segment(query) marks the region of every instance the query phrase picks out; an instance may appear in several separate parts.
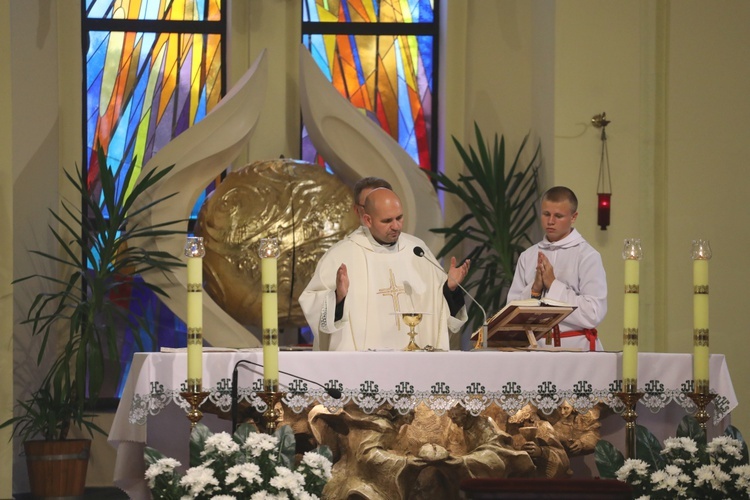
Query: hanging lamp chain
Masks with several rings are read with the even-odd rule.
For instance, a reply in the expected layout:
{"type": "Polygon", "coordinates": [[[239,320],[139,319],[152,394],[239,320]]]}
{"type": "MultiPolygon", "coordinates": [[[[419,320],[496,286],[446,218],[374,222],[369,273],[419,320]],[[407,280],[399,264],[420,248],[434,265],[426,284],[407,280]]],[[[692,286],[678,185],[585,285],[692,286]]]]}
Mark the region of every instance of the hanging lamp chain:
{"type": "Polygon", "coordinates": [[[611,194],[612,190],[611,185],[610,166],[608,153],[606,127],[611,121],[606,119],[606,113],[604,112],[591,118],[594,127],[601,128],[601,135],[602,147],[601,151],[599,172],[597,188],[599,193],[606,193],[611,194]]]}

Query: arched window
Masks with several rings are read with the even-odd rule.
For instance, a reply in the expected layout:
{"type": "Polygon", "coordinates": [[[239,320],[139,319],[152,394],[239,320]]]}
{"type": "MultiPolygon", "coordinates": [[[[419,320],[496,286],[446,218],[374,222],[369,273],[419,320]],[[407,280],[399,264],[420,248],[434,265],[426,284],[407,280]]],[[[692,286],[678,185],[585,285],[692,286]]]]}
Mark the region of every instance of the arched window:
{"type": "MultiPolygon", "coordinates": [[[[341,94],[389,133],[422,168],[435,170],[436,166],[437,124],[436,96],[439,29],[438,10],[434,5],[434,0],[303,0],[302,27],[303,42],[323,72],[341,94]]],[[[303,129],[302,148],[302,160],[323,164],[324,159],[320,158],[303,129]]]]}
{"type": "MultiPolygon", "coordinates": [[[[95,190],[99,183],[99,166],[96,151],[100,146],[108,157],[109,167],[114,169],[133,163],[139,170],[162,146],[207,115],[225,94],[226,11],[224,0],[84,0],[82,4],[83,68],[83,113],[84,133],[83,156],[89,187],[95,190]]],[[[157,351],[161,346],[181,347],[186,345],[185,324],[152,294],[130,301],[132,314],[145,315],[155,327],[155,344],[147,347],[157,351]]],[[[133,336],[141,333],[125,331],[122,336],[120,381],[113,381],[109,395],[118,397],[128,371],[134,348],[133,336]]],[[[205,197],[200,197],[192,215],[193,220],[205,197]]]]}

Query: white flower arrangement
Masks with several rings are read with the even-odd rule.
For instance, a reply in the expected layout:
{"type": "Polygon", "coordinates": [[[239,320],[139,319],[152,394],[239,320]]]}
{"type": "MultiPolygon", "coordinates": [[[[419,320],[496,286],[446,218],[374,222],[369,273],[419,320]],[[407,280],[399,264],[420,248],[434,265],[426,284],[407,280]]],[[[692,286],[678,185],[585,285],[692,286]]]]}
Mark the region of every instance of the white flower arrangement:
{"type": "Polygon", "coordinates": [[[295,438],[290,427],[284,426],[276,430],[274,435],[260,433],[251,425],[241,425],[233,437],[226,432],[212,434],[205,425],[199,424],[192,430],[190,444],[192,466],[183,473],[177,470],[183,466],[179,461],[165,456],[151,448],[146,448],[145,457],[148,466],[145,476],[154,499],[176,500],[199,499],[227,500],[234,499],[267,500],[310,500],[320,498],[323,488],[331,476],[331,453],[324,447],[305,453],[299,463],[295,465],[295,438]]]}
{"type": "Polygon", "coordinates": [[[740,433],[730,425],[727,434],[716,438],[705,445],[705,436],[691,417],[686,417],[678,430],[679,437],[665,439],[663,449],[655,437],[643,427],[637,426],[637,456],[644,458],[626,459],[608,442],[600,441],[597,445],[595,458],[601,477],[614,477],[633,486],[634,498],[638,500],[681,499],[750,499],[750,466],[748,462],[748,451],[740,433]]]}

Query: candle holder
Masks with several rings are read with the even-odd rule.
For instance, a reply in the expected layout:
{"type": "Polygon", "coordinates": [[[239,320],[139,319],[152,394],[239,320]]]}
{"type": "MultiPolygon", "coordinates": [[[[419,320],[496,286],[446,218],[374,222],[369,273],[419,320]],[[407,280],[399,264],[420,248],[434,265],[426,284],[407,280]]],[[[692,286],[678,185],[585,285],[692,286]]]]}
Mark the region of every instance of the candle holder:
{"type": "Polygon", "coordinates": [[[709,392],[709,387],[707,381],[694,381],[693,384],[694,388],[694,392],[687,392],[686,396],[692,400],[696,406],[697,410],[694,417],[704,432],[704,437],[707,438],[706,429],[706,424],[710,418],[710,416],[707,410],[707,406],[712,402],[716,395],[709,392]]]}
{"type": "Polygon", "coordinates": [[[181,397],[187,401],[190,406],[190,409],[187,414],[187,417],[191,423],[191,431],[195,426],[202,418],[203,414],[199,408],[202,403],[209,395],[209,393],[202,391],[200,387],[195,388],[197,389],[180,393],[181,397]]]}
{"type": "Polygon", "coordinates": [[[637,413],[635,407],[638,401],[644,396],[644,392],[638,392],[635,385],[627,384],[626,391],[614,393],[625,405],[625,410],[621,415],[626,423],[626,458],[631,459],[635,459],[636,441],[635,429],[637,417],[637,413]]]}
{"type": "Polygon", "coordinates": [[[285,394],[284,392],[276,391],[263,391],[261,392],[257,392],[257,396],[261,398],[267,407],[266,411],[263,414],[265,429],[267,434],[273,434],[278,427],[281,417],[281,412],[275,407],[281,400],[285,394]]]}

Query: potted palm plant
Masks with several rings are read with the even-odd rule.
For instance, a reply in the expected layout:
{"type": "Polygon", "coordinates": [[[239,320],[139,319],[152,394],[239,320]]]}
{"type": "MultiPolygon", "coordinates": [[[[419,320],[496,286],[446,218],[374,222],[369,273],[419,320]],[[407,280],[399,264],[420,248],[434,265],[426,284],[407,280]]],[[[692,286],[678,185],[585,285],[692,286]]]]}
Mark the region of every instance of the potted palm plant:
{"type": "Polygon", "coordinates": [[[77,427],[93,436],[94,432],[106,433],[93,422],[94,408],[105,381],[105,374],[113,364],[119,369],[119,336],[125,327],[133,332],[138,347],[143,349],[143,335],[150,335],[150,326],[145,317],[131,314],[130,307],[120,299],[123,291],[144,288],[164,296],[163,290],[137,278],[142,272],[153,269],[167,270],[183,265],[177,256],[144,249],[141,244],[149,239],[185,232],[174,229],[175,220],[155,227],[138,224],[138,215],[170,197],[154,200],[136,209],[133,204],[170,171],[172,167],[142,173],[132,164],[110,169],[100,148],[98,155],[100,182],[96,189],[89,185],[85,172],[77,168],[75,174],[64,171],[81,202],[62,201],[62,214],[50,210],[59,226],[50,228],[59,246],[56,252],[32,251],[35,255],[53,262],[64,270],[60,275],[33,274],[13,281],[40,280],[50,286],[51,291],[37,293],[23,322],[31,326],[32,335],[40,337],[37,361],[39,366],[45,358],[53,360],[40,385],[27,399],[18,401],[16,416],[2,423],[0,427],[13,426],[13,434],[24,440],[30,482],[34,496],[75,496],[83,493],[90,440],[71,440],[67,434],[72,427],[77,427]],[[39,459],[47,450],[56,457],[72,457],[72,469],[61,460],[39,459]],[[65,479],[75,471],[82,474],[82,478],[65,479]],[[61,486],[65,491],[52,491],[53,486],[61,486]],[[120,183],[120,170],[124,175],[120,183]]]}
{"type": "MultiPolygon", "coordinates": [[[[454,136],[453,141],[466,168],[466,174],[460,173],[456,182],[442,172],[430,172],[431,177],[436,181],[438,189],[457,196],[467,208],[467,213],[449,227],[430,229],[436,233],[443,234],[447,240],[437,255],[438,259],[447,255],[462,243],[468,243],[470,249],[467,256],[471,261],[471,267],[465,281],[465,287],[473,289],[476,300],[488,311],[497,311],[505,302],[519,254],[532,243],[530,235],[537,219],[538,179],[537,173],[540,165],[541,144],[537,144],[528,160],[524,161],[524,154],[529,138],[528,133],[524,138],[511,164],[506,163],[505,138],[496,134],[492,145],[486,142],[476,122],[474,126],[477,146],[465,148],[454,136]]],[[[470,327],[475,328],[483,323],[483,313],[473,302],[468,311],[470,327]]]]}

